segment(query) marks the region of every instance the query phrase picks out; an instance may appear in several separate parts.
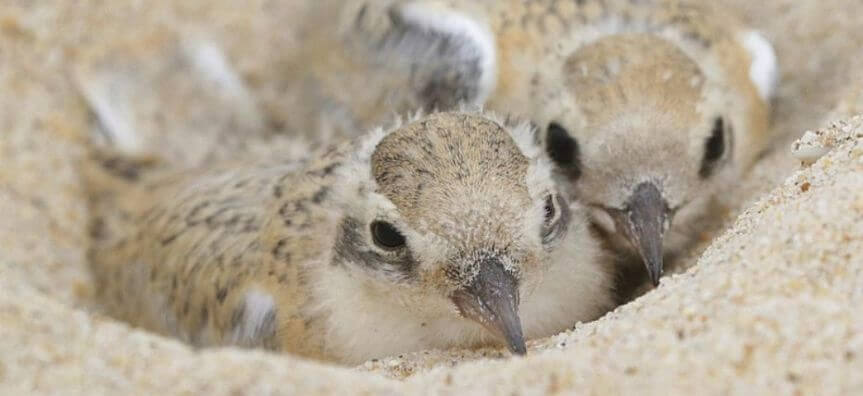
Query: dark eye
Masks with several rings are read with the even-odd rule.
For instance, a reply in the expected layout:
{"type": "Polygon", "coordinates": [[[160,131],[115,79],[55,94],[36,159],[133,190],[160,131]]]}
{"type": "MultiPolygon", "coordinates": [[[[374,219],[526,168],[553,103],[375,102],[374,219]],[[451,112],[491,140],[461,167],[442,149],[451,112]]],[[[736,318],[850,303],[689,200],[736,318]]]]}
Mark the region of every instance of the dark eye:
{"type": "Polygon", "coordinates": [[[557,195],[548,195],[545,200],[545,204],[544,208],[545,220],[542,230],[542,235],[543,243],[548,243],[558,239],[565,233],[569,219],[569,209],[565,200],[561,197],[557,195]]]}
{"type": "Polygon", "coordinates": [[[699,173],[702,178],[709,177],[715,168],[717,163],[722,157],[726,149],[726,139],[725,137],[726,129],[724,121],[722,117],[717,117],[714,122],[710,136],[705,142],[704,155],[699,173]]]}
{"type": "Polygon", "coordinates": [[[545,217],[545,221],[548,223],[552,222],[555,219],[556,211],[552,196],[550,195],[546,197],[544,209],[545,217]]]}
{"type": "Polygon", "coordinates": [[[580,150],[577,140],[570,135],[568,131],[555,121],[548,125],[546,137],[546,149],[551,159],[573,179],[577,179],[581,175],[580,162],[580,150]]]}
{"type": "Polygon", "coordinates": [[[381,248],[389,250],[399,248],[405,245],[405,238],[392,224],[381,221],[375,221],[371,223],[371,230],[374,242],[381,248]]]}

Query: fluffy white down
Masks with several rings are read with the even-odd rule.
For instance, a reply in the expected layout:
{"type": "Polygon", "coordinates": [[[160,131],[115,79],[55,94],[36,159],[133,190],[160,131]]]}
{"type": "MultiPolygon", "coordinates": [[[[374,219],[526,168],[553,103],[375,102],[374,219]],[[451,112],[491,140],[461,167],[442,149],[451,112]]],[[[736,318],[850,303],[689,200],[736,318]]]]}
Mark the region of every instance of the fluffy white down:
{"type": "Polygon", "coordinates": [[[483,104],[494,89],[497,76],[497,68],[496,45],[494,37],[489,28],[477,20],[462,13],[438,4],[421,1],[404,4],[396,9],[402,20],[423,30],[434,32],[446,36],[462,38],[465,43],[471,43],[466,47],[475,50],[465,55],[479,59],[479,65],[481,72],[478,85],[479,91],[472,104],[483,104]]]}
{"type": "Polygon", "coordinates": [[[769,100],[774,97],[778,83],[779,69],[778,63],[774,49],[770,42],[758,31],[750,30],[742,34],[741,43],[750,55],[752,60],[750,65],[749,74],[751,80],[758,90],[762,99],[769,100]]]}
{"type": "Polygon", "coordinates": [[[110,73],[100,73],[92,76],[84,77],[79,75],[77,79],[83,96],[99,120],[102,127],[101,134],[108,141],[104,143],[113,145],[116,149],[129,154],[137,154],[141,149],[142,143],[138,133],[135,128],[134,109],[130,99],[132,89],[132,82],[121,78],[116,78],[110,73]]]}
{"type": "Polygon", "coordinates": [[[238,107],[235,111],[262,126],[264,117],[259,113],[253,96],[222,50],[215,42],[205,39],[184,39],[181,44],[183,54],[193,66],[195,70],[201,73],[202,77],[213,83],[220,93],[234,99],[233,104],[238,107]]]}
{"type": "MultiPolygon", "coordinates": [[[[481,326],[469,320],[457,318],[455,308],[441,297],[429,302],[427,310],[415,310],[400,304],[401,294],[396,289],[391,293],[372,292],[348,272],[326,274],[315,279],[315,293],[319,298],[316,310],[327,312],[327,353],[348,364],[358,364],[366,360],[420,350],[471,346],[480,344],[499,343],[481,326]]],[[[585,221],[573,224],[566,239],[552,256],[550,265],[539,282],[522,288],[520,311],[525,336],[529,339],[549,336],[572,327],[578,322],[592,320],[611,307],[611,276],[596,241],[589,236],[585,221]]]]}
{"type": "Polygon", "coordinates": [[[271,295],[258,290],[252,289],[246,293],[244,301],[243,319],[240,325],[233,329],[231,342],[234,344],[252,346],[260,342],[261,331],[266,324],[267,317],[273,315],[276,311],[275,301],[271,295]]]}

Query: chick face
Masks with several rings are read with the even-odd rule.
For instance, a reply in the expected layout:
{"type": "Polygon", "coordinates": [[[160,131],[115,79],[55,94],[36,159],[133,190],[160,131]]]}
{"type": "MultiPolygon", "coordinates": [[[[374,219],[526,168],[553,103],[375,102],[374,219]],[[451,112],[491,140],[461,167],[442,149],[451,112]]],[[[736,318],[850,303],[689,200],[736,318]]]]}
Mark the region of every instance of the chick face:
{"type": "Polygon", "coordinates": [[[355,193],[343,195],[346,215],[339,226],[335,251],[335,261],[357,275],[376,293],[390,297],[397,306],[429,315],[460,317],[475,321],[503,340],[514,353],[525,353],[525,344],[518,312],[521,288],[541,278],[547,254],[566,232],[569,223],[568,204],[554,189],[547,161],[543,160],[533,142],[534,137],[526,125],[509,131],[497,122],[483,116],[460,113],[441,113],[404,126],[369,144],[368,160],[349,170],[353,174],[345,179],[363,180],[345,189],[355,193]]]}
{"type": "Polygon", "coordinates": [[[733,122],[724,92],[705,78],[695,62],[674,45],[660,38],[646,34],[611,35],[586,45],[566,57],[557,76],[538,80],[536,96],[544,99],[534,110],[537,122],[545,128],[544,139],[546,149],[561,171],[562,178],[573,194],[593,208],[594,219],[606,232],[623,240],[643,259],[653,283],[657,284],[663,269],[663,247],[666,234],[689,229],[687,222],[698,215],[704,202],[731,172],[733,122]]]}
{"type": "Polygon", "coordinates": [[[396,4],[389,9],[392,25],[374,47],[388,63],[408,66],[417,101],[432,109],[453,102],[465,102],[533,120],[541,134],[543,142],[562,172],[562,188],[594,208],[593,220],[603,228],[615,251],[633,251],[642,257],[655,284],[662,272],[662,253],[682,248],[698,228],[697,220],[710,212],[707,204],[715,188],[729,182],[752,164],[767,143],[769,101],[775,93],[778,67],[771,44],[763,37],[717,7],[683,1],[655,2],[563,2],[552,7],[528,7],[503,1],[485,12],[465,4],[442,6],[440,2],[419,1],[396,4]],[[440,98],[442,92],[450,92],[449,102],[440,98]]]}

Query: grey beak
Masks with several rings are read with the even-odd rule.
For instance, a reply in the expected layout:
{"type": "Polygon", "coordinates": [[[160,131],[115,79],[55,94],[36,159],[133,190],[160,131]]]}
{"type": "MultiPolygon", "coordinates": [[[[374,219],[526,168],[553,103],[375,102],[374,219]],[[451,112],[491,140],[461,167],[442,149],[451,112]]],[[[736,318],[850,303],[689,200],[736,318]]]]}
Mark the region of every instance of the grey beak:
{"type": "Polygon", "coordinates": [[[527,352],[518,311],[519,300],[518,289],[518,281],[504,269],[502,264],[497,258],[488,258],[479,263],[479,272],[468,286],[454,293],[452,299],[460,311],[462,315],[479,323],[492,333],[505,341],[509,349],[514,354],[523,355],[527,352]]]}
{"type": "Polygon", "coordinates": [[[629,241],[637,251],[645,264],[649,276],[654,286],[659,285],[659,280],[663,273],[663,240],[664,234],[671,222],[671,213],[661,193],[654,183],[645,182],[638,185],[630,199],[626,210],[618,211],[612,214],[618,229],[629,241]]]}

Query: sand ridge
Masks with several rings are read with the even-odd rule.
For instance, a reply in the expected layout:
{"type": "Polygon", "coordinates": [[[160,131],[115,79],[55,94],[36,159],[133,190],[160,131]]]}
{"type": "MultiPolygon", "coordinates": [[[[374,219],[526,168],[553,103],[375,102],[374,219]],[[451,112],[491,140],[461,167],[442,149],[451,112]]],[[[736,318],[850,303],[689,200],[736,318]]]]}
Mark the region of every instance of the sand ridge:
{"type": "MultiPolygon", "coordinates": [[[[426,352],[382,359],[357,369],[329,366],[285,356],[232,349],[195,350],[173,340],[144,333],[88,310],[90,283],[83,254],[87,241],[87,210],[78,170],[87,153],[87,135],[93,122],[68,70],[82,50],[121,35],[135,35],[175,23],[207,30],[223,47],[262,104],[278,102],[280,84],[290,77],[277,68],[304,34],[284,27],[302,11],[304,1],[248,1],[241,10],[231,1],[175,1],[154,3],[130,0],[120,2],[11,1],[0,5],[0,257],[0,393],[134,394],[326,394],[338,392],[386,394],[471,392],[477,394],[612,393],[793,393],[845,394],[863,392],[863,319],[859,308],[863,292],[863,118],[849,118],[862,111],[859,49],[863,39],[863,4],[853,0],[756,2],[737,0],[723,2],[743,14],[775,43],[783,74],[774,118],[776,143],[734,193],[723,200],[729,214],[714,227],[716,239],[709,236],[662,286],[598,320],[546,339],[532,341],[528,358],[500,359],[497,350],[426,352]],[[791,144],[808,129],[816,136],[833,136],[831,149],[810,166],[800,166],[791,144]]],[[[817,138],[803,143],[821,145],[817,138]]]]}

